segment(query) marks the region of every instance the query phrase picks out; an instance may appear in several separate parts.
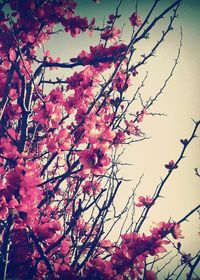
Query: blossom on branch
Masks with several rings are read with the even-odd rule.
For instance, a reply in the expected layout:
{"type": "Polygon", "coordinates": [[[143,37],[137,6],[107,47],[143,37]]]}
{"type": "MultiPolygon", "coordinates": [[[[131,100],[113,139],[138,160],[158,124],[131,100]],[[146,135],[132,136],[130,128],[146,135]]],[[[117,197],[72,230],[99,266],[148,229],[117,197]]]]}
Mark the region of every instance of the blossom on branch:
{"type": "MultiPolygon", "coordinates": [[[[128,164],[121,161],[125,145],[140,141],[146,138],[141,122],[151,114],[150,108],[160,95],[148,98],[140,92],[147,75],[136,89],[138,71],[159,47],[172,27],[180,1],[176,1],[158,14],[152,19],[153,6],[143,21],[138,13],[134,12],[129,19],[132,28],[127,27],[129,35],[124,36],[124,28],[119,28],[123,1],[119,1],[118,6],[106,19],[103,25],[94,19],[90,19],[81,13],[81,3],[77,5],[74,0],[6,0],[0,2],[0,279],[22,279],[45,280],[61,279],[82,280],[119,280],[140,279],[155,280],[157,276],[150,259],[158,260],[168,254],[168,245],[172,243],[168,237],[175,239],[183,238],[180,224],[199,208],[195,208],[179,222],[161,222],[154,225],[147,234],[141,228],[160,194],[165,183],[181,160],[187,147],[196,135],[196,131],[200,122],[195,123],[194,130],[190,138],[181,141],[183,149],[176,162],[172,160],[165,166],[169,171],[157,188],[152,197],[142,195],[135,201],[135,190],[122,205],[122,210],[118,209],[116,201],[119,194],[126,198],[122,183],[126,180],[121,173],[121,166],[128,164]],[[142,43],[155,26],[159,26],[159,21],[169,14],[169,24],[162,33],[161,41],[155,42],[151,53],[140,56],[141,48],[136,46],[137,42],[142,43]],[[55,55],[54,46],[58,52],[63,48],[54,44],[52,38],[57,38],[62,34],[68,39],[67,50],[63,55],[55,55]],[[133,214],[136,207],[143,207],[139,218],[133,214]],[[74,43],[81,49],[74,48],[74,58],[69,57],[74,43]],[[97,37],[100,43],[94,43],[97,37]],[[115,232],[116,239],[112,240],[115,232]],[[81,41],[84,37],[85,43],[81,41]]],[[[186,264],[190,269],[196,260],[181,254],[181,265],[186,264]]],[[[180,54],[180,48],[170,75],[172,76],[180,54]]],[[[180,241],[175,248],[180,255],[181,251],[180,241]]]]}
{"type": "Polygon", "coordinates": [[[89,148],[91,149],[87,149],[79,153],[81,163],[83,164],[83,173],[88,175],[91,173],[95,175],[100,175],[105,174],[106,170],[106,166],[107,166],[110,164],[111,160],[105,153],[103,150],[94,148],[89,148]]]}
{"type": "Polygon", "coordinates": [[[140,27],[142,24],[142,19],[140,15],[136,12],[134,12],[129,19],[132,26],[135,27],[135,26],[140,27]]]}
{"type": "Polygon", "coordinates": [[[154,199],[148,196],[145,197],[141,196],[138,198],[139,202],[140,203],[136,203],[137,208],[138,207],[142,207],[144,206],[148,207],[152,205],[154,200],[154,199]]]}

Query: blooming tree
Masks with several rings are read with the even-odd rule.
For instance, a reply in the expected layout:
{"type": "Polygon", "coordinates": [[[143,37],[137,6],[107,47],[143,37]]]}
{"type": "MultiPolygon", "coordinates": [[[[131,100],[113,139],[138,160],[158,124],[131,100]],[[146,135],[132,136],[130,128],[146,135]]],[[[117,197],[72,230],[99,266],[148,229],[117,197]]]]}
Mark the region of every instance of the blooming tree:
{"type": "MultiPolygon", "coordinates": [[[[135,8],[127,21],[131,29],[130,39],[126,42],[122,40],[123,31],[117,25],[121,16],[120,9],[123,1],[119,1],[115,10],[105,21],[103,26],[96,26],[94,18],[90,19],[76,14],[76,3],[71,0],[3,0],[0,5],[0,136],[0,248],[0,279],[100,279],[116,280],[141,279],[156,279],[158,271],[154,270],[154,264],[168,252],[167,245],[171,242],[181,259],[180,268],[187,268],[187,279],[193,278],[200,258],[199,254],[193,257],[181,252],[181,241],[175,241],[182,238],[180,226],[190,215],[199,209],[199,205],[193,209],[178,221],[170,220],[153,225],[148,234],[140,230],[147,216],[161,194],[163,187],[168,179],[178,167],[188,146],[195,136],[200,122],[196,121],[192,134],[186,139],[181,140],[182,148],[179,157],[166,163],[166,175],[157,188],[152,196],[140,196],[134,201],[135,191],[125,203],[122,211],[118,214],[114,204],[116,196],[125,179],[119,177],[119,160],[122,146],[142,140],[146,137],[139,124],[150,114],[150,108],[159,97],[173,73],[179,58],[182,41],[173,67],[161,90],[154,96],[146,100],[139,94],[140,88],[144,86],[145,78],[139,88],[134,88],[134,80],[140,69],[154,54],[172,28],[181,0],[174,1],[155,17],[151,17],[159,1],[155,0],[148,14],[142,19],[135,8]],[[89,36],[99,36],[99,42],[86,50],[82,50],[74,57],[61,63],[60,58],[53,57],[48,48],[51,38],[64,31],[65,36],[75,38],[87,32],[89,36]],[[135,57],[136,45],[149,37],[149,32],[170,13],[169,21],[159,41],[155,43],[151,51],[137,61],[135,57]],[[127,228],[121,228],[118,241],[114,242],[111,237],[116,225],[126,212],[136,207],[142,210],[140,217],[136,220],[132,217],[127,228]],[[64,77],[57,77],[58,69],[62,69],[64,77]],[[136,99],[140,100],[137,108],[131,105],[136,103],[136,99]],[[54,79],[49,78],[50,72],[54,79]]],[[[168,274],[167,279],[172,279],[176,271],[168,274]]]]}

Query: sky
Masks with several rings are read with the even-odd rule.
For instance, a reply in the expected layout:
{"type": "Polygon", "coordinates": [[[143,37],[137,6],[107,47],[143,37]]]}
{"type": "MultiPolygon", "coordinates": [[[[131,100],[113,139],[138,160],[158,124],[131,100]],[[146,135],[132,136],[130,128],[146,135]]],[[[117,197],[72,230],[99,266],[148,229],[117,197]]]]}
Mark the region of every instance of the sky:
{"type": "MultiPolygon", "coordinates": [[[[148,70],[148,78],[141,92],[143,96],[153,95],[157,93],[170,72],[177,54],[180,41],[180,25],[182,29],[183,35],[181,54],[179,62],[172,77],[160,98],[155,104],[152,111],[165,114],[168,116],[146,117],[141,129],[151,138],[127,147],[122,160],[133,165],[121,167],[121,175],[133,181],[123,184],[117,199],[117,204],[119,208],[123,206],[132,189],[137,183],[141,175],[145,174],[140,187],[137,191],[137,195],[151,195],[160,181],[160,177],[164,177],[168,171],[163,166],[171,160],[176,160],[180,153],[182,146],[179,139],[184,139],[190,136],[194,126],[192,119],[200,120],[200,112],[199,108],[200,100],[199,89],[200,91],[199,75],[200,69],[199,65],[200,57],[199,47],[200,43],[200,1],[192,0],[184,0],[178,12],[179,16],[174,25],[174,31],[169,34],[156,54],[146,65],[139,70],[139,74],[132,87],[135,90],[148,70]]],[[[167,221],[171,216],[175,220],[179,220],[199,203],[200,193],[200,179],[195,175],[194,168],[200,168],[200,145],[199,138],[195,138],[186,152],[186,156],[165,186],[161,198],[152,209],[143,230],[147,231],[152,222],[167,221]]],[[[96,45],[98,41],[98,36],[80,35],[76,40],[62,36],[55,36],[50,46],[53,56],[60,56],[62,61],[68,61],[68,57],[75,57],[83,49],[88,50],[90,45],[96,45]]],[[[110,0],[102,0],[99,5],[90,0],[78,0],[77,13],[88,18],[96,17],[96,24],[100,24],[109,14],[113,13],[118,1],[110,0]]],[[[194,254],[200,247],[199,235],[200,227],[198,214],[194,214],[182,227],[185,238],[182,249],[186,252],[190,251],[194,254]]],[[[122,27],[125,19],[127,23],[124,27],[123,37],[125,41],[129,39],[130,28],[127,20],[134,10],[135,0],[124,0],[120,10],[122,16],[119,21],[119,27],[122,27]]],[[[159,37],[167,21],[162,20],[150,35],[150,39],[138,44],[136,58],[149,49],[159,37]]],[[[154,1],[148,0],[138,0],[138,11],[143,19],[154,1]]],[[[161,0],[158,6],[157,13],[173,1],[168,1],[161,0]]],[[[66,76],[66,72],[57,74],[66,76]]],[[[200,130],[197,134],[200,136],[200,130]]]]}

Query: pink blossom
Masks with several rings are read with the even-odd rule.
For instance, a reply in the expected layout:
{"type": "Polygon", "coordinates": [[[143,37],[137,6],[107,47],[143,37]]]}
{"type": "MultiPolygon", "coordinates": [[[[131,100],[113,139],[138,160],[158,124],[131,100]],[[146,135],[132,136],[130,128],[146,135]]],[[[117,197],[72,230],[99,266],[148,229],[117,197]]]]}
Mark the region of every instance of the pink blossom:
{"type": "Polygon", "coordinates": [[[1,196],[0,199],[0,219],[4,220],[5,219],[7,218],[8,214],[8,206],[6,202],[5,196],[1,196]]]}
{"type": "Polygon", "coordinates": [[[148,115],[148,112],[146,108],[145,108],[139,112],[135,113],[137,114],[137,122],[142,122],[144,118],[145,115],[148,115]]]}
{"type": "Polygon", "coordinates": [[[37,104],[34,108],[35,116],[34,114],[33,119],[34,121],[44,125],[47,129],[52,128],[57,128],[61,119],[61,108],[57,104],[53,104],[51,101],[47,102],[43,105],[40,103],[37,104]]]}
{"type": "Polygon", "coordinates": [[[112,14],[110,14],[109,17],[108,23],[111,24],[113,23],[116,18],[116,15],[112,14]]]}
{"type": "Polygon", "coordinates": [[[142,19],[138,13],[136,12],[134,12],[129,19],[131,24],[133,27],[137,26],[138,27],[142,25],[142,19]]]}
{"type": "Polygon", "coordinates": [[[64,98],[63,93],[59,87],[54,88],[56,89],[51,90],[51,93],[50,91],[49,95],[46,96],[44,100],[47,101],[51,101],[53,104],[57,104],[62,105],[64,102],[64,98]]]}
{"type": "Polygon", "coordinates": [[[126,73],[122,70],[118,72],[116,76],[113,80],[113,89],[119,91],[120,93],[123,89],[124,92],[128,87],[130,84],[130,80],[128,76],[126,76],[126,73]]]}
{"type": "Polygon", "coordinates": [[[52,133],[49,137],[47,141],[47,146],[49,151],[52,152],[59,151],[57,152],[68,150],[70,147],[72,142],[71,141],[71,137],[68,132],[64,129],[62,129],[57,133],[52,133]]]}
{"type": "Polygon", "coordinates": [[[14,62],[16,58],[16,53],[14,49],[12,48],[10,48],[9,53],[9,57],[12,62],[14,62]]]}
{"type": "Polygon", "coordinates": [[[91,149],[87,149],[79,153],[80,157],[80,160],[83,165],[84,168],[83,171],[85,174],[89,174],[91,173],[95,175],[101,175],[105,173],[106,171],[105,167],[108,166],[111,160],[110,159],[101,149],[97,149],[89,148],[91,149]]]}
{"type": "Polygon", "coordinates": [[[172,160],[167,164],[165,164],[165,167],[170,170],[178,168],[178,166],[174,164],[176,163],[172,160]]]}
{"type": "Polygon", "coordinates": [[[37,236],[43,240],[52,238],[54,236],[55,232],[59,231],[61,227],[59,221],[51,220],[53,221],[49,221],[46,223],[44,223],[40,225],[39,224],[35,230],[37,235],[37,236]]]}
{"type": "Polygon", "coordinates": [[[125,134],[122,130],[118,130],[116,133],[115,138],[113,140],[113,144],[116,146],[120,145],[118,144],[123,144],[124,143],[126,138],[125,134]]]}
{"type": "Polygon", "coordinates": [[[15,88],[11,88],[9,92],[9,96],[12,100],[16,100],[18,97],[17,90],[15,88]]]}
{"type": "Polygon", "coordinates": [[[94,196],[97,192],[98,194],[100,190],[100,182],[98,182],[95,180],[91,181],[86,181],[83,186],[82,189],[83,187],[83,192],[88,194],[89,195],[93,194],[94,196]]]}
{"type": "MultiPolygon", "coordinates": [[[[89,27],[88,21],[86,17],[82,17],[82,18],[79,16],[74,16],[67,19],[63,19],[62,22],[63,26],[65,27],[65,31],[70,33],[72,37],[76,37],[78,35],[82,32],[85,32],[89,27]]],[[[91,29],[91,26],[90,27],[91,29]]]]}
{"type": "Polygon", "coordinates": [[[182,232],[180,228],[180,224],[175,223],[175,224],[172,229],[171,233],[174,239],[184,238],[184,235],[183,237],[182,232]]]}
{"type": "Polygon", "coordinates": [[[145,196],[141,196],[138,198],[139,202],[140,203],[136,203],[136,206],[139,207],[143,207],[144,206],[149,207],[151,204],[152,206],[153,200],[154,199],[148,196],[144,197],[145,196]]]}
{"type": "Polygon", "coordinates": [[[125,123],[127,127],[126,126],[126,130],[128,134],[132,134],[136,136],[140,136],[141,132],[137,125],[136,125],[134,121],[130,120],[132,121],[129,121],[125,120],[125,123]]]}
{"type": "Polygon", "coordinates": [[[92,259],[88,262],[87,263],[87,267],[91,269],[97,270],[98,271],[103,275],[108,277],[112,276],[113,273],[112,268],[112,263],[110,261],[104,260],[99,257],[98,257],[94,259],[92,259]]]}
{"type": "Polygon", "coordinates": [[[101,37],[104,40],[109,40],[110,42],[115,41],[118,39],[119,39],[119,37],[121,33],[120,29],[116,28],[118,27],[114,27],[111,29],[106,29],[102,32],[101,37]]]}
{"type": "Polygon", "coordinates": [[[174,238],[176,239],[181,238],[183,237],[181,233],[180,226],[181,225],[174,223],[176,222],[172,222],[164,223],[166,222],[161,222],[155,225],[158,226],[152,229],[151,230],[151,234],[159,236],[164,237],[168,234],[171,233],[174,238]]]}
{"type": "Polygon", "coordinates": [[[145,279],[148,280],[156,280],[157,278],[155,272],[154,272],[151,270],[147,270],[145,273],[145,279]]]}

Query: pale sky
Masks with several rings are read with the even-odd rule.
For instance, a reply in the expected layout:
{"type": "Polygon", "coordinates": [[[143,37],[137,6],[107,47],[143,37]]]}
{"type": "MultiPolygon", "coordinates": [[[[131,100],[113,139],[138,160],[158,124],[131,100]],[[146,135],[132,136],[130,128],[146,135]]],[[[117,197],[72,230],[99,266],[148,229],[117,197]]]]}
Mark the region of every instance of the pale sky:
{"type": "MultiPolygon", "coordinates": [[[[179,63],[172,78],[168,84],[159,100],[155,104],[152,109],[153,112],[165,113],[167,116],[155,117],[147,116],[141,126],[144,132],[152,138],[129,146],[128,145],[123,157],[123,161],[133,164],[130,166],[122,167],[121,174],[132,181],[123,185],[117,201],[119,207],[124,204],[131,189],[138,181],[142,173],[144,173],[144,177],[140,186],[137,192],[138,195],[151,195],[160,181],[160,177],[164,177],[167,172],[164,165],[171,160],[176,160],[180,153],[182,146],[179,139],[184,139],[190,136],[194,126],[192,119],[196,120],[200,119],[200,113],[199,109],[200,99],[199,93],[200,87],[199,79],[200,69],[199,65],[200,57],[199,47],[200,43],[200,30],[199,32],[200,20],[199,16],[200,10],[200,1],[190,0],[185,0],[179,10],[179,16],[174,25],[174,31],[169,34],[156,54],[156,57],[151,59],[148,64],[141,68],[133,86],[133,91],[144,76],[147,70],[149,75],[141,94],[145,96],[156,94],[167,77],[176,57],[180,38],[180,25],[183,30],[183,45],[179,63]]],[[[152,209],[147,222],[147,226],[143,228],[145,232],[153,221],[158,222],[162,220],[166,221],[171,217],[175,220],[179,220],[194,207],[199,204],[200,192],[200,179],[195,175],[194,168],[196,167],[200,168],[200,141],[198,137],[193,141],[186,152],[186,156],[165,186],[162,194],[164,198],[160,199],[152,209]]],[[[64,39],[62,35],[54,38],[51,45],[52,55],[61,57],[61,61],[67,61],[69,57],[75,57],[83,49],[88,50],[89,45],[96,45],[98,37],[94,36],[90,38],[86,35],[81,36],[74,40],[70,40],[68,35],[64,39]]],[[[96,4],[90,0],[80,0],[78,9],[81,15],[91,18],[97,16],[97,23],[102,22],[103,18],[114,12],[113,9],[118,1],[102,0],[100,4],[96,4]]],[[[194,214],[189,220],[189,223],[182,224],[183,234],[186,237],[183,243],[183,250],[186,252],[190,251],[194,254],[200,247],[200,243],[198,233],[200,229],[198,214],[194,214]]],[[[160,35],[160,31],[164,26],[165,21],[158,25],[149,40],[138,46],[138,51],[144,51],[149,49],[152,44],[160,35]]],[[[123,16],[120,21],[119,27],[123,25],[123,20],[129,17],[134,9],[134,1],[125,0],[121,10],[123,16]]],[[[138,11],[143,18],[153,1],[139,0],[138,11]]],[[[128,38],[129,27],[128,22],[124,29],[124,39],[128,38]]],[[[158,11],[172,1],[161,1],[158,11]]],[[[66,73],[61,72],[65,78],[66,73]]],[[[200,130],[198,134],[200,137],[200,130]]]]}

